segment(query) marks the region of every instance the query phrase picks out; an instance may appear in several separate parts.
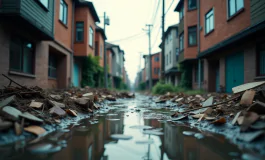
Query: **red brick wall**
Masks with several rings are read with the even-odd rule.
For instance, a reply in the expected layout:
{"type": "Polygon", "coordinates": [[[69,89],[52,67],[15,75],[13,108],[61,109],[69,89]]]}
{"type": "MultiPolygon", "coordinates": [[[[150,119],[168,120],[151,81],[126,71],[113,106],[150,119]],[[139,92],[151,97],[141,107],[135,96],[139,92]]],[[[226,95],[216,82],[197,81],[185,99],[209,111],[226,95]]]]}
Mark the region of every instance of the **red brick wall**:
{"type": "MultiPolygon", "coordinates": [[[[152,79],[159,79],[159,74],[155,74],[154,69],[155,68],[159,68],[160,70],[160,64],[161,58],[160,60],[161,55],[160,57],[161,53],[157,53],[159,54],[152,55],[152,79]],[[155,57],[159,57],[159,61],[157,62],[155,61],[155,57]]],[[[160,71],[161,73],[161,70],[160,71]]]]}
{"type": "Polygon", "coordinates": [[[200,31],[201,47],[201,51],[204,51],[216,44],[228,38],[242,30],[250,26],[250,0],[245,0],[244,3],[244,11],[239,14],[235,17],[229,21],[227,21],[227,0],[201,0],[201,4],[200,21],[202,28],[201,33],[200,31]],[[206,36],[204,35],[205,33],[205,27],[204,23],[205,19],[204,17],[207,12],[214,7],[214,31],[206,36]]]}
{"type": "Polygon", "coordinates": [[[67,24],[66,26],[60,22],[59,18],[60,8],[60,0],[56,0],[55,7],[55,16],[54,21],[55,21],[54,25],[55,29],[54,33],[55,35],[55,40],[57,41],[70,50],[72,50],[71,43],[72,45],[72,15],[73,17],[72,13],[73,5],[72,0],[65,0],[68,6],[68,15],[67,24]]]}
{"type": "Polygon", "coordinates": [[[196,58],[198,52],[197,50],[197,46],[188,47],[188,27],[196,26],[197,24],[197,10],[194,10],[188,11],[188,1],[186,0],[184,0],[184,6],[185,10],[184,17],[184,58],[187,59],[192,58],[196,58]]]}
{"type": "Polygon", "coordinates": [[[96,32],[95,29],[95,22],[90,12],[88,7],[77,7],[75,11],[75,22],[82,21],[84,22],[84,42],[79,42],[74,44],[74,51],[75,56],[88,56],[89,54],[94,55],[95,39],[96,32]],[[94,42],[93,47],[90,47],[89,42],[89,31],[90,25],[93,29],[94,33],[94,38],[93,36],[94,42]]]}
{"type": "Polygon", "coordinates": [[[99,62],[101,67],[105,66],[104,65],[104,39],[101,33],[100,32],[96,32],[96,37],[95,41],[98,42],[98,55],[100,58],[99,62]],[[100,46],[102,46],[102,57],[100,54],[100,46]]]}

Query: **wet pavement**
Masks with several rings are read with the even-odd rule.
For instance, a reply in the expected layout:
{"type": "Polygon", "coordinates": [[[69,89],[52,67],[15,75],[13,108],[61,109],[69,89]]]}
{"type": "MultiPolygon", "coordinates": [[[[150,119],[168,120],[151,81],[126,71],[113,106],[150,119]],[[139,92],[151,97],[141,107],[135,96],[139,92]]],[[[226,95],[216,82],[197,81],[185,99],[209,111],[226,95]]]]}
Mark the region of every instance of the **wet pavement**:
{"type": "Polygon", "coordinates": [[[244,149],[241,145],[236,145],[227,139],[222,135],[215,134],[189,127],[184,124],[178,124],[168,121],[169,117],[173,109],[160,109],[163,104],[157,105],[149,104],[149,98],[144,96],[137,95],[135,99],[127,99],[118,101],[116,104],[110,103],[92,117],[80,121],[74,124],[69,125],[66,129],[60,129],[45,136],[34,139],[21,140],[11,144],[0,146],[0,159],[7,160],[28,159],[33,160],[37,159],[58,160],[133,160],[141,159],[148,160],[165,160],[169,159],[180,160],[214,160],[244,159],[248,160],[255,159],[265,159],[259,155],[258,151],[244,149]]]}

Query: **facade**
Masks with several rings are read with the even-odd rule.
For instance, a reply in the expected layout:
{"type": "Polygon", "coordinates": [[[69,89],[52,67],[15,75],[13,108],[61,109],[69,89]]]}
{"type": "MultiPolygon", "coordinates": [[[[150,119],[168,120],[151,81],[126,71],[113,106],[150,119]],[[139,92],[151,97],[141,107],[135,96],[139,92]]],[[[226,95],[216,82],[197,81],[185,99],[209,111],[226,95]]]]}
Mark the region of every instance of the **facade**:
{"type": "Polygon", "coordinates": [[[180,73],[178,67],[179,48],[179,38],[178,25],[172,25],[174,26],[169,26],[166,32],[165,33],[165,44],[164,42],[165,48],[165,60],[164,64],[165,72],[165,81],[166,83],[170,83],[176,86],[177,86],[180,80],[180,73]]]}
{"type": "Polygon", "coordinates": [[[202,0],[198,1],[194,0],[181,0],[176,8],[180,15],[180,21],[179,30],[180,45],[182,45],[182,36],[184,45],[183,49],[180,53],[180,58],[179,62],[183,64],[190,72],[190,79],[192,82],[192,88],[195,89],[202,88],[208,91],[213,91],[231,92],[233,87],[249,82],[263,80],[264,70],[264,44],[265,38],[259,35],[264,35],[264,23],[265,17],[263,11],[265,7],[265,2],[252,0],[237,0],[237,2],[230,0],[223,1],[219,0],[214,1],[208,0],[202,0]],[[186,67],[191,65],[191,68],[186,67]]]}
{"type": "Polygon", "coordinates": [[[101,67],[104,67],[104,43],[106,40],[107,39],[105,33],[103,29],[97,26],[96,27],[96,32],[95,47],[95,56],[98,56],[99,58],[99,62],[101,67]]]}
{"type": "MultiPolygon", "coordinates": [[[[96,42],[95,42],[97,37],[98,43],[102,43],[102,38],[101,41],[99,35],[98,37],[95,36],[96,30],[96,22],[100,22],[96,11],[94,7],[92,2],[86,1],[78,1],[75,6],[75,17],[74,21],[75,27],[74,48],[74,52],[73,73],[73,86],[78,87],[80,87],[81,81],[82,70],[82,66],[84,62],[84,57],[91,55],[91,56],[95,56],[95,50],[97,49],[96,42]]],[[[102,63],[102,60],[99,62],[102,63]]],[[[104,40],[104,35],[103,38],[104,40]]]]}

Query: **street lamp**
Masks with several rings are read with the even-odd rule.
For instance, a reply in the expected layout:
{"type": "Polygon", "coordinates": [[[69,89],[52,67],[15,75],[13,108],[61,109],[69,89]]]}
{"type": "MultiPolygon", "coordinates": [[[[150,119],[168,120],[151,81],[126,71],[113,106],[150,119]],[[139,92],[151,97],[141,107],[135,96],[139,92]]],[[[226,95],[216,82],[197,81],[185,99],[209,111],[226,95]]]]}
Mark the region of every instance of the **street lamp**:
{"type": "MultiPolygon", "coordinates": [[[[104,77],[105,83],[105,88],[108,88],[108,79],[107,66],[107,62],[106,47],[106,39],[104,42],[104,73],[105,79],[104,77]]],[[[106,35],[105,29],[106,31],[106,25],[110,25],[110,21],[108,17],[106,16],[106,12],[104,12],[104,32],[106,35]]]]}

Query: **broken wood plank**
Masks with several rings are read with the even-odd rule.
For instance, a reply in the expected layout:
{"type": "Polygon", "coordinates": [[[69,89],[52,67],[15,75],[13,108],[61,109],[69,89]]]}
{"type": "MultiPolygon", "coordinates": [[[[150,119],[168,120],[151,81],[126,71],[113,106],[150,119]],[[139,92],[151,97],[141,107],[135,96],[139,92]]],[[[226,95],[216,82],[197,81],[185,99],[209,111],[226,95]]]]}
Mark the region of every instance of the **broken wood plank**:
{"type": "Polygon", "coordinates": [[[265,84],[265,81],[260,81],[262,82],[253,82],[244,84],[236,87],[232,88],[232,90],[234,94],[238,93],[251,89],[258,87],[264,84],[265,84]]]}

